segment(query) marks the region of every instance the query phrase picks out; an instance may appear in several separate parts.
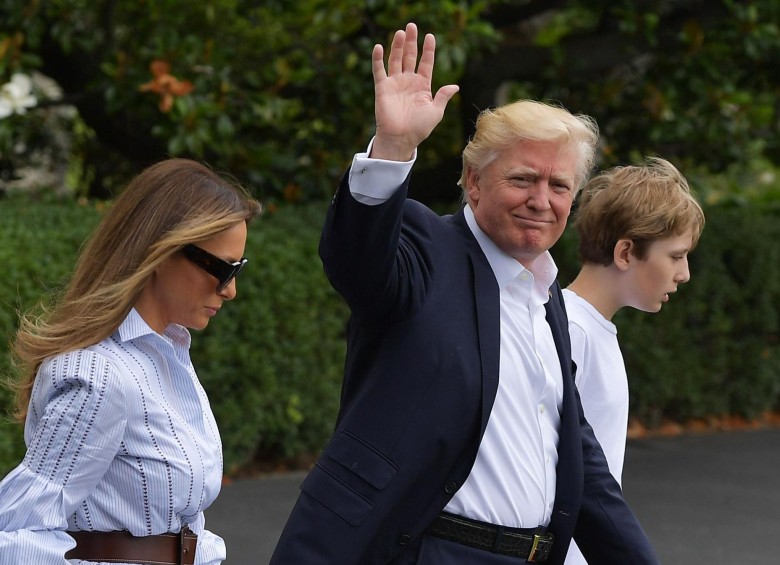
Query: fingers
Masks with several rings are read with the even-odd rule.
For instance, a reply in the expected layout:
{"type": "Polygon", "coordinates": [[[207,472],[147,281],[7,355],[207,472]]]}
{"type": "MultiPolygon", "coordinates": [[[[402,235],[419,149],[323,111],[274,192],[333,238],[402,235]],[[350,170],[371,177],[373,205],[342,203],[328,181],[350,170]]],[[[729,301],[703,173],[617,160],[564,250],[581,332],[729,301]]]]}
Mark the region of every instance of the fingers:
{"type": "Polygon", "coordinates": [[[408,23],[405,30],[397,30],[394,35],[392,40],[388,62],[388,76],[399,74],[406,72],[415,72],[417,65],[417,43],[418,37],[417,28],[414,23],[408,23]]]}
{"type": "Polygon", "coordinates": [[[413,23],[408,23],[406,27],[405,38],[405,42],[403,46],[403,66],[402,70],[405,72],[415,72],[417,65],[417,43],[418,37],[416,25],[413,23]]]}
{"type": "Polygon", "coordinates": [[[390,76],[402,73],[403,71],[404,57],[404,50],[406,39],[406,34],[402,29],[395,32],[392,42],[388,62],[388,75],[390,76]]]}
{"type": "Polygon", "coordinates": [[[424,41],[422,53],[418,69],[418,73],[426,78],[430,81],[432,79],[435,55],[435,37],[431,34],[426,34],[424,41]]]}
{"type": "Polygon", "coordinates": [[[387,77],[385,72],[383,46],[379,44],[376,44],[373,49],[372,54],[372,72],[375,84],[378,84],[379,82],[387,77]]]}
{"type": "MultiPolygon", "coordinates": [[[[408,23],[405,30],[397,30],[394,35],[391,44],[387,65],[387,72],[385,72],[383,47],[379,44],[375,45],[372,54],[372,69],[375,85],[391,76],[406,73],[416,73],[425,78],[430,85],[433,74],[436,44],[435,37],[431,34],[425,34],[419,65],[417,63],[418,52],[417,47],[418,34],[416,24],[408,23]]],[[[434,103],[443,109],[451,98],[458,92],[458,85],[449,85],[439,89],[435,96],[434,103]]]]}

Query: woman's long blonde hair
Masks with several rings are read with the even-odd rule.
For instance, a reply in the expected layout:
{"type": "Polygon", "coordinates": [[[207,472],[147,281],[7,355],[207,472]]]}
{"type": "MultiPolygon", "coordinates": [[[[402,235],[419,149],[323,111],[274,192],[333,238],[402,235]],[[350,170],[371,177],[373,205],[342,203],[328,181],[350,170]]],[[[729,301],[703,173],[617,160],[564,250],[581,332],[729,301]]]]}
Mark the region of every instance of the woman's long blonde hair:
{"type": "Polygon", "coordinates": [[[41,306],[39,312],[22,315],[12,350],[19,377],[12,385],[16,392],[16,418],[24,420],[36,374],[41,363],[48,357],[96,344],[112,334],[129,313],[150,276],[163,261],[185,245],[208,239],[241,221],[247,222],[261,213],[261,205],[240,186],[225,179],[204,165],[185,159],[170,159],[150,166],[130,182],[84,245],[69,283],[50,309],[41,306]]]}

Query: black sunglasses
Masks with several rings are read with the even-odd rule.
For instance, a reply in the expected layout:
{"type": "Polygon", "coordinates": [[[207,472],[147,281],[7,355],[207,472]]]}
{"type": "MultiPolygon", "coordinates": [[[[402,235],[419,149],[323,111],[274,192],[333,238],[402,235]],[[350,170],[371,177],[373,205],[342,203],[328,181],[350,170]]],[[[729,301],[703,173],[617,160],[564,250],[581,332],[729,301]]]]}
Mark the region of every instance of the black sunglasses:
{"type": "Polygon", "coordinates": [[[243,258],[235,262],[228,262],[192,244],[186,244],[182,250],[185,256],[193,263],[217,279],[218,283],[216,290],[219,292],[229,285],[232,280],[239,274],[249,259],[243,258]]]}

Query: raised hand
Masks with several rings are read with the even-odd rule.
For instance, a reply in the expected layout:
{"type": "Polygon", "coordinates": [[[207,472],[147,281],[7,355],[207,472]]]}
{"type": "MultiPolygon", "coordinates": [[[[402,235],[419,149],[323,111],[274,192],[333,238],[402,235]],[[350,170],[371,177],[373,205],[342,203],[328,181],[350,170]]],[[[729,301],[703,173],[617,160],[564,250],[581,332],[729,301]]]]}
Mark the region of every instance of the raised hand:
{"type": "Polygon", "coordinates": [[[418,34],[416,24],[408,23],[405,30],[396,31],[391,44],[387,68],[385,72],[383,47],[378,44],[374,46],[372,57],[372,67],[375,89],[376,134],[370,156],[374,158],[399,161],[408,161],[419,144],[426,139],[441,120],[448,101],[458,92],[458,85],[442,86],[433,97],[431,89],[435,52],[435,37],[428,33],[424,39],[422,53],[418,66],[417,61],[418,48],[417,44],[418,34]]]}

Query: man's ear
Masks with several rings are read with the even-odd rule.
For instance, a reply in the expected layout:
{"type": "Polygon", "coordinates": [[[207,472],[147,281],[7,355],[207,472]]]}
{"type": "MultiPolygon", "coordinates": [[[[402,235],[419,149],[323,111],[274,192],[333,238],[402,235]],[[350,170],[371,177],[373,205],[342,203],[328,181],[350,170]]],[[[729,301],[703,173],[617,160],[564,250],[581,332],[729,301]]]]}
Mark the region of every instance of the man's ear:
{"type": "Polygon", "coordinates": [[[616,244],[613,251],[613,259],[614,263],[619,270],[625,271],[630,267],[631,259],[636,258],[633,254],[634,248],[634,242],[629,239],[620,239],[616,244]]]}
{"type": "Polygon", "coordinates": [[[466,184],[465,190],[469,203],[475,204],[478,202],[480,194],[479,185],[478,186],[479,177],[478,173],[472,167],[468,167],[465,180],[466,184]]]}

